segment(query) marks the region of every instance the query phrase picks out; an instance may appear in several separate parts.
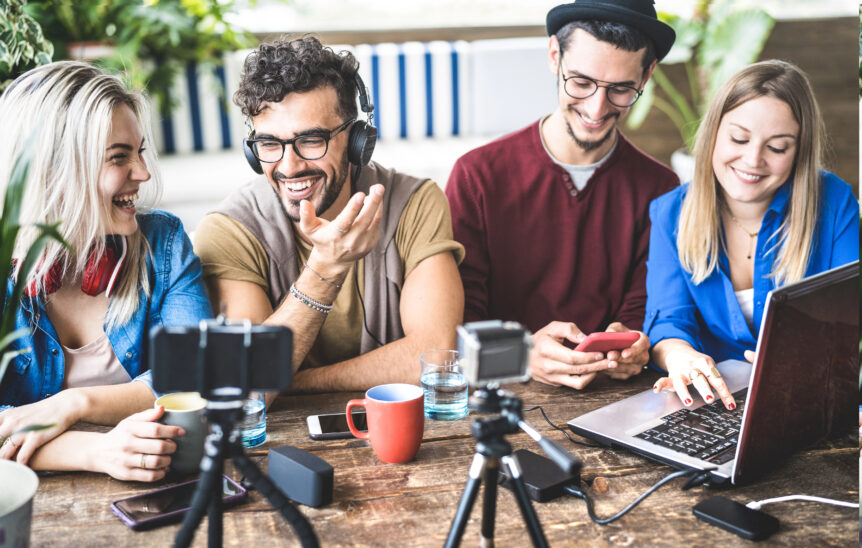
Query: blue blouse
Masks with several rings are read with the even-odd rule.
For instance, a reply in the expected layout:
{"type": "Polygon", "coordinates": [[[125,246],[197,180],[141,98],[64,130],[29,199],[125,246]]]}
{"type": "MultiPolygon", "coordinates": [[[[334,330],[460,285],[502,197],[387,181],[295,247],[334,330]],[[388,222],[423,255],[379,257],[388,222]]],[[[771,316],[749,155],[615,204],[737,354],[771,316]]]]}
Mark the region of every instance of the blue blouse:
{"type": "MultiPolygon", "coordinates": [[[[132,379],[145,381],[152,390],[151,374],[148,370],[147,354],[150,329],[156,326],[197,326],[200,320],[211,317],[211,310],[203,282],[201,265],[178,218],[160,210],[137,216],[139,227],[148,241],[151,253],[146,260],[151,287],[151,295],[148,299],[141,289],[139,306],[133,316],[126,324],[115,327],[107,335],[117,358],[132,379]]],[[[12,348],[30,348],[31,350],[14,358],[7,370],[0,394],[0,411],[6,406],[17,406],[31,403],[47,398],[61,391],[65,372],[64,357],[58,336],[48,316],[42,299],[23,297],[16,314],[16,329],[24,327],[31,331],[28,335],[14,342],[12,348]]],[[[7,282],[7,294],[11,294],[12,280],[7,282]]]]}
{"type": "MultiPolygon", "coordinates": [[[[777,232],[785,217],[792,190],[791,183],[786,182],[777,191],[764,217],[757,236],[753,286],[754,294],[753,329],[749,327],[739,306],[729,274],[729,263],[726,255],[722,250],[717,267],[708,278],[695,286],[690,274],[682,268],[676,244],[680,209],[690,185],[686,184],[654,200],[650,207],[651,228],[647,280],[647,299],[644,330],[653,345],[664,339],[677,338],[687,341],[694,348],[718,361],[726,359],[744,359],[743,351],[755,349],[768,292],[776,287],[774,278],[769,277],[778,251],[771,236],[777,232]]],[[[821,175],[822,186],[821,203],[806,277],[859,259],[859,205],[849,185],[834,174],[824,171],[821,175]]]]}

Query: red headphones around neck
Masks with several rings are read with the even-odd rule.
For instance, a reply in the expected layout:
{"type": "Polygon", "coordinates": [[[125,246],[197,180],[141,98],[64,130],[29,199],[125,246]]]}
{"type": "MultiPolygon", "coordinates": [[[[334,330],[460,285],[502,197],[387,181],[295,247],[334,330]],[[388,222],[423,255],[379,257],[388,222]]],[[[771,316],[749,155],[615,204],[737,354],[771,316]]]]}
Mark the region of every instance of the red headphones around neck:
{"type": "MultiPolygon", "coordinates": [[[[126,237],[112,235],[107,238],[104,253],[99,257],[95,257],[95,250],[91,249],[82,279],[81,288],[87,295],[98,296],[104,292],[108,298],[126,257],[127,245],[126,237]]],[[[47,295],[57,291],[61,287],[63,278],[63,270],[60,261],[54,263],[48,271],[44,281],[44,288],[47,295]]],[[[26,294],[31,297],[36,296],[36,282],[31,282],[26,289],[26,294]]]]}

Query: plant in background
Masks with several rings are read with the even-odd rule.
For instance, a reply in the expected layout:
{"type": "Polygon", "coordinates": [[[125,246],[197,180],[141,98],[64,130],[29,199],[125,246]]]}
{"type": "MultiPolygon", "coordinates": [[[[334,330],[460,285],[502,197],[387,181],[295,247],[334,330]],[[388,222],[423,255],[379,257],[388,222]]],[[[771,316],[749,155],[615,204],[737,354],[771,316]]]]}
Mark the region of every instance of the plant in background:
{"type": "Polygon", "coordinates": [[[69,245],[58,231],[59,222],[51,225],[36,224],[37,235],[31,246],[27,249],[16,278],[11,293],[7,293],[8,281],[14,268],[13,257],[19,232],[23,227],[20,222],[20,212],[34,147],[35,133],[23,148],[24,152],[15,162],[8,185],[6,186],[2,214],[0,218],[0,280],[4,280],[4,286],[0,294],[0,356],[0,383],[13,357],[31,351],[27,348],[12,351],[7,349],[16,339],[25,335],[30,331],[26,328],[15,330],[15,320],[17,309],[25,288],[27,275],[36,265],[47,242],[52,239],[58,241],[69,249],[69,245]]]}
{"type": "MultiPolygon", "coordinates": [[[[45,34],[65,57],[75,58],[75,51],[68,48],[71,42],[98,42],[113,46],[113,52],[97,63],[113,73],[125,72],[133,88],[144,89],[157,98],[159,109],[164,113],[169,111],[171,104],[170,89],[177,75],[188,63],[217,64],[224,53],[248,47],[254,42],[250,33],[233,29],[225,18],[237,10],[236,0],[32,0],[26,9],[42,24],[45,34]]],[[[255,0],[242,4],[254,4],[255,0]]]]}
{"type": "Polygon", "coordinates": [[[677,89],[661,68],[657,66],[640,99],[632,108],[628,120],[628,127],[638,128],[653,105],[669,117],[679,131],[684,146],[691,151],[697,129],[710,99],[716,90],[734,73],[757,60],[774,25],[774,19],[760,8],[736,10],[734,0],[697,0],[693,15],[690,19],[659,12],[659,18],[676,30],[676,42],[661,64],[683,63],[689,88],[683,92],[677,89]]]}
{"type": "Polygon", "coordinates": [[[54,51],[51,43],[45,39],[43,32],[38,22],[25,13],[26,0],[0,0],[0,93],[19,75],[34,67],[50,62],[54,51]]]}

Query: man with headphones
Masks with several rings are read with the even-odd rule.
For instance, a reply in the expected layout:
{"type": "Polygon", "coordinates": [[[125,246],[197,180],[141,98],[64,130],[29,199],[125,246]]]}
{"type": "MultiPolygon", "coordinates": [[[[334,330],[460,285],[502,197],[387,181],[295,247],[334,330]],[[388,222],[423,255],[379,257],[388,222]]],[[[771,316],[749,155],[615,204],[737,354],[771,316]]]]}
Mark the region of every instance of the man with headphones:
{"type": "Polygon", "coordinates": [[[377,135],[370,104],[353,55],[345,51],[337,54],[313,36],[261,45],[247,57],[238,91],[233,98],[254,128],[244,145],[246,160],[259,176],[240,188],[202,220],[195,233],[195,250],[201,258],[210,300],[230,318],[248,318],[257,323],[287,325],[294,333],[294,375],[293,391],[363,390],[387,382],[419,383],[419,354],[430,348],[452,348],[463,311],[463,293],[456,265],[463,257],[463,247],[453,240],[450,214],[444,194],[433,181],[410,177],[370,161],[377,135]],[[358,119],[357,95],[367,121],[358,119]]]}
{"type": "Polygon", "coordinates": [[[674,172],[636,148],[619,130],[617,124],[639,98],[657,62],[668,53],[676,37],[673,29],[659,20],[651,0],[578,0],[552,8],[547,17],[549,70],[557,76],[558,106],[552,113],[524,128],[464,155],[454,166],[445,190],[452,210],[455,237],[468,251],[460,269],[465,289],[465,322],[491,318],[520,321],[534,332],[530,365],[533,378],[546,383],[582,389],[601,372],[620,379],[639,373],[649,358],[649,339],[642,333],[632,346],[622,350],[577,352],[571,348],[593,331],[640,331],[644,321],[646,262],[649,240],[649,202],[679,185],[674,172]]]}

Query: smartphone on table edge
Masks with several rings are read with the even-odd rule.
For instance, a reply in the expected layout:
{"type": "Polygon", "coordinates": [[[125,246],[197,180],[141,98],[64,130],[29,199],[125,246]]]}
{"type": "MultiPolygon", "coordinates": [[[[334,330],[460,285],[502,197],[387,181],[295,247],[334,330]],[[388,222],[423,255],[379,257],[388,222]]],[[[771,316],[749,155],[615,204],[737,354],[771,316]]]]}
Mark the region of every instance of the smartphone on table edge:
{"type": "MultiPolygon", "coordinates": [[[[315,440],[342,439],[352,438],[353,436],[348,427],[345,413],[311,415],[307,417],[307,425],[310,438],[315,440]]],[[[352,414],[354,425],[361,431],[367,431],[366,416],[364,412],[353,411],[352,414]]]]}
{"type": "MultiPolygon", "coordinates": [[[[198,484],[199,478],[189,481],[169,486],[113,502],[110,508],[126,525],[135,530],[140,530],[180,521],[185,514],[190,509],[192,497],[198,484]]],[[[236,504],[247,498],[247,490],[224,474],[222,484],[222,501],[224,506],[236,504]]]]}

